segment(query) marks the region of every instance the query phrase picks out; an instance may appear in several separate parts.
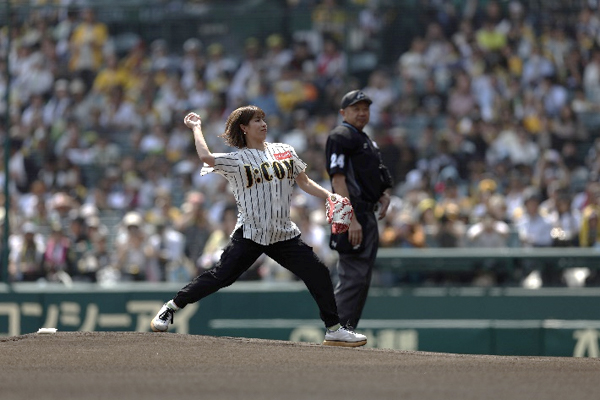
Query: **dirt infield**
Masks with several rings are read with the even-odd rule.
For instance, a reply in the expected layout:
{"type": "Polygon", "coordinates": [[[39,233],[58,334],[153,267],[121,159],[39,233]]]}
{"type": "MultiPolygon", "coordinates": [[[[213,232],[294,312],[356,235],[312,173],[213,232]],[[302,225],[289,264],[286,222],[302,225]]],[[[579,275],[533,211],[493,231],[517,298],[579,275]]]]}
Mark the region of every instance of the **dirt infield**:
{"type": "Polygon", "coordinates": [[[449,354],[361,348],[355,349],[330,347],[314,344],[283,341],[190,335],[171,333],[103,332],[60,332],[46,335],[30,334],[0,339],[0,398],[4,400],[23,399],[214,399],[322,399],[344,398],[369,400],[380,399],[458,399],[462,400],[475,399],[589,399],[598,397],[598,380],[600,376],[600,360],[585,358],[515,357],[449,354]]]}

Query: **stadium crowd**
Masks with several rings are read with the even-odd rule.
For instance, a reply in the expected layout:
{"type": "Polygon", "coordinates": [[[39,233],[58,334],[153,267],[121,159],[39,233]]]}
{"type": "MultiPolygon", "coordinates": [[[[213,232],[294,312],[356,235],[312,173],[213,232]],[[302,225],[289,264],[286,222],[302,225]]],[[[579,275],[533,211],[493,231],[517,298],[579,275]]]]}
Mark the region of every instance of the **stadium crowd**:
{"type": "MultiPolygon", "coordinates": [[[[183,124],[183,117],[190,109],[201,115],[208,146],[215,152],[231,152],[217,136],[222,133],[225,117],[239,105],[254,104],[266,111],[270,140],[291,143],[308,165],[307,174],[328,188],[323,148],[329,131],[338,121],[339,100],[344,92],[360,86],[373,100],[368,131],[380,147],[396,183],[389,214],[381,223],[381,246],[393,248],[599,246],[600,174],[600,118],[600,12],[584,1],[577,9],[554,9],[540,15],[529,11],[524,2],[466,1],[461,9],[448,2],[429,2],[422,15],[422,29],[390,66],[377,62],[363,82],[351,74],[343,28],[351,16],[339,1],[325,0],[310,4],[313,28],[289,38],[279,32],[245,39],[242,54],[232,54],[225,45],[190,38],[175,49],[159,38],[148,43],[141,37],[124,50],[90,7],[63,7],[39,10],[13,20],[9,50],[6,26],[0,36],[0,115],[8,115],[10,150],[7,175],[2,171],[1,184],[8,175],[10,199],[9,273],[11,281],[186,281],[214,263],[236,220],[235,203],[222,178],[214,174],[202,177],[191,133],[183,124]],[[10,104],[6,104],[6,88],[10,87],[10,104]]],[[[292,210],[306,240],[332,266],[336,255],[330,250],[322,205],[297,193],[292,210]]],[[[389,22],[380,10],[381,1],[364,1],[357,19],[359,36],[350,45],[366,51],[376,49],[381,32],[389,22]]],[[[268,259],[260,259],[243,279],[295,279],[268,259]]],[[[514,277],[502,277],[490,269],[484,278],[467,276],[465,284],[509,284],[514,277]]],[[[592,272],[587,284],[599,283],[592,272]]]]}

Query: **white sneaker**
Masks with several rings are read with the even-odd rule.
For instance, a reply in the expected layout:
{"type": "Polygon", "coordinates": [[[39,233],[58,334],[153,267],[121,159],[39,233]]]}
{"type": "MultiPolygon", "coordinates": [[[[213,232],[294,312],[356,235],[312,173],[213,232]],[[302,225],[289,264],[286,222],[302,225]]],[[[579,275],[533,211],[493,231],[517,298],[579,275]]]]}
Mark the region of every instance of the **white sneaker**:
{"type": "Polygon", "coordinates": [[[352,331],[344,327],[340,327],[338,330],[334,331],[326,330],[325,338],[322,345],[336,346],[351,347],[355,347],[364,346],[367,342],[367,338],[366,336],[352,331]]]}
{"type": "Polygon", "coordinates": [[[151,328],[154,332],[167,332],[169,325],[173,323],[173,318],[175,311],[167,306],[166,302],[161,308],[157,314],[153,319],[150,324],[151,328]]]}

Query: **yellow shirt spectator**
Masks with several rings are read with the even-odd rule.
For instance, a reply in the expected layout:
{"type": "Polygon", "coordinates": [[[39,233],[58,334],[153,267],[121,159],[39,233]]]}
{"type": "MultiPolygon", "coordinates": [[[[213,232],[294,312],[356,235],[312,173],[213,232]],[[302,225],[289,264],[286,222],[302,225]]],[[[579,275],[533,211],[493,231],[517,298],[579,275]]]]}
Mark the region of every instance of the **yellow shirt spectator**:
{"type": "Polygon", "coordinates": [[[598,228],[598,220],[600,213],[600,207],[595,204],[590,204],[584,208],[582,215],[582,222],[580,230],[579,239],[580,247],[593,247],[596,243],[600,243],[600,231],[598,228]]]}
{"type": "Polygon", "coordinates": [[[483,27],[476,32],[476,41],[478,46],[484,51],[499,51],[506,46],[507,42],[507,38],[505,34],[495,29],[494,24],[490,21],[486,21],[483,27]]]}
{"type": "Polygon", "coordinates": [[[118,61],[115,55],[113,54],[107,56],[106,66],[99,71],[94,81],[93,87],[94,91],[105,94],[108,94],[112,87],[119,86],[126,88],[129,83],[129,74],[127,70],[118,66],[118,61]]]}
{"type": "Polygon", "coordinates": [[[96,21],[94,12],[90,9],[84,9],[82,12],[82,21],[74,30],[70,42],[71,53],[72,55],[68,65],[71,71],[89,70],[94,71],[98,71],[102,64],[103,60],[103,48],[109,36],[107,26],[103,23],[96,21]]]}

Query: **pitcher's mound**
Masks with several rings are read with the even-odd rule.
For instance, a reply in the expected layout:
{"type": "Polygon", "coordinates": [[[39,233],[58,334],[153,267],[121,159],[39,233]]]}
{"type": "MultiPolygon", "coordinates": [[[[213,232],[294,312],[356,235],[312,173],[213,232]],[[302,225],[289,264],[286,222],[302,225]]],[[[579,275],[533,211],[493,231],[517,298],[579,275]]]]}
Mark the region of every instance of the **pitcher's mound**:
{"type": "Polygon", "coordinates": [[[533,399],[586,399],[595,397],[600,365],[599,359],[534,357],[508,357],[417,352],[360,348],[329,347],[316,344],[271,340],[162,333],[116,332],[59,332],[49,334],[30,334],[0,339],[0,354],[2,399],[93,399],[104,398],[127,399],[294,399],[327,399],[340,398],[374,400],[379,399],[533,399]]]}

